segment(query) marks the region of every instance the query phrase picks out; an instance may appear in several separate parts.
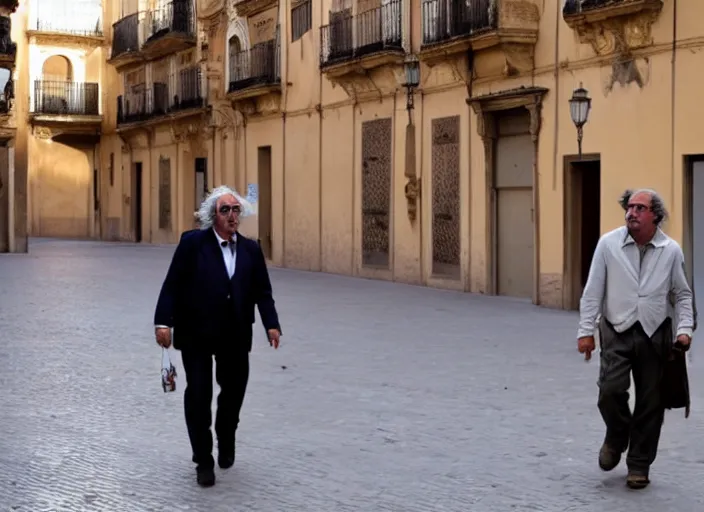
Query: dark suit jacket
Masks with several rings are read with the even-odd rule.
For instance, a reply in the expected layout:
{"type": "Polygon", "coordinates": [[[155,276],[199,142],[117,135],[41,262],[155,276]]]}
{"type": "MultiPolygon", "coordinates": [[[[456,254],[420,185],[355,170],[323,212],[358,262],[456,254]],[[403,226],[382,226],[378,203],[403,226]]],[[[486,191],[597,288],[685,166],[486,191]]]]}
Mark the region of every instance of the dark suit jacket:
{"type": "Polygon", "coordinates": [[[255,320],[253,307],[257,306],[265,329],[281,329],[272,293],[272,289],[264,257],[260,247],[256,242],[237,233],[236,257],[236,269],[232,280],[228,277],[220,246],[212,229],[196,229],[183,233],[174,254],[159,296],[154,317],[154,325],[166,325],[174,328],[173,345],[178,350],[202,348],[213,349],[217,346],[224,346],[251,351],[252,327],[255,320]]]}

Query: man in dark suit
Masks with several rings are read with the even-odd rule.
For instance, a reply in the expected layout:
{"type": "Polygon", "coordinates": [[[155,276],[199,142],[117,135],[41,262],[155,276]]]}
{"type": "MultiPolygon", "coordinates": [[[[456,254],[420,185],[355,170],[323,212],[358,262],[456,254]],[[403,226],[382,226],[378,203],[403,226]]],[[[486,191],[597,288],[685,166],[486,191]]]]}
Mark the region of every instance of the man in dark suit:
{"type": "Polygon", "coordinates": [[[207,197],[199,211],[200,229],[185,231],[176,249],[158,298],[154,319],[157,343],[166,348],[170,347],[172,327],[174,348],[181,351],[187,384],[184,400],[186,421],[199,485],[207,487],[215,484],[211,414],[213,356],[216,363],[215,378],[221,389],[218,400],[215,430],[218,442],[218,463],[221,468],[230,468],[235,462],[235,434],[248,380],[255,304],[258,308],[270,345],[278,349],[281,330],[264,257],[258,243],[239,234],[237,230],[245,201],[233,190],[224,186],[216,189],[207,197]]]}

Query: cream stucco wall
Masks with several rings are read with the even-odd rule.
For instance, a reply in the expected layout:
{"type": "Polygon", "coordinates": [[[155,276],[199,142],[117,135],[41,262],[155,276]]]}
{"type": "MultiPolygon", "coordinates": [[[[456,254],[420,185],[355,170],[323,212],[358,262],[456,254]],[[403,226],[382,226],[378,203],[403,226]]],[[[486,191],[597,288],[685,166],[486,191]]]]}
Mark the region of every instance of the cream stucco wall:
{"type": "MultiPolygon", "coordinates": [[[[177,241],[181,231],[190,228],[194,201],[194,158],[206,157],[208,188],[227,183],[245,195],[249,184],[258,184],[258,148],[271,147],[272,264],[295,268],[377,278],[482,293],[494,293],[494,236],[491,231],[491,162],[487,162],[487,142],[482,136],[483,119],[473,107],[487,95],[522,87],[545,87],[532,135],[535,144],[534,185],[536,235],[536,303],[567,308],[564,295],[567,267],[565,163],[577,153],[576,131],[570,117],[568,101],[574,89],[582,83],[592,98],[592,111],[584,131],[583,152],[589,159],[598,156],[601,165],[600,232],[616,227],[624,220],[616,199],[626,187],[652,186],[664,195],[672,216],[664,228],[679,241],[687,239],[684,157],[704,153],[704,145],[698,136],[700,69],[704,32],[696,21],[704,9],[697,0],[666,1],[651,27],[652,42],[643,43],[631,52],[642,82],[635,83],[619,68],[617,52],[602,48],[599,54],[564,21],[561,0],[523,2],[537,13],[538,35],[533,60],[519,60],[499,47],[474,50],[473,75],[469,76],[466,53],[427,60],[421,49],[420,0],[405,1],[403,42],[406,50],[421,54],[421,81],[411,115],[415,129],[413,145],[407,148],[406,90],[400,85],[402,66],[375,69],[377,94],[369,90],[354,96],[320,70],[320,26],[328,23],[332,0],[313,1],[311,28],[292,43],[290,2],[279,3],[281,89],[267,96],[269,109],[264,113],[227,98],[229,71],[228,39],[236,34],[247,48],[249,24],[225,2],[198,2],[199,24],[207,44],[201,56],[213,112],[187,141],[176,141],[168,123],[117,135],[115,131],[116,95],[123,89],[120,74],[113,66],[97,64],[98,55],[103,62],[110,49],[89,54],[67,49],[31,47],[27,79],[36,77],[46,56],[61,49],[87,79],[100,81],[104,97],[102,139],[99,149],[102,229],[128,241],[133,237],[131,169],[136,161],[143,164],[142,240],[156,243],[177,241]],[[459,115],[460,276],[440,277],[433,275],[432,226],[432,121],[459,115]],[[391,119],[393,139],[391,144],[390,259],[389,269],[369,268],[362,264],[362,123],[377,119],[391,119]],[[158,160],[162,154],[172,161],[172,229],[158,230],[158,160]],[[421,184],[416,220],[409,220],[405,192],[408,171],[414,171],[421,184]],[[406,150],[415,156],[415,169],[406,169],[406,150]],[[506,76],[507,61],[518,67],[506,76]],[[673,55],[673,36],[679,41],[673,55]],[[113,154],[112,180],[108,179],[113,154]]],[[[259,216],[243,219],[242,233],[259,238],[259,216]]],[[[116,20],[120,15],[118,5],[109,2],[105,10],[116,20]]],[[[75,194],[84,205],[84,193],[75,194]]]]}

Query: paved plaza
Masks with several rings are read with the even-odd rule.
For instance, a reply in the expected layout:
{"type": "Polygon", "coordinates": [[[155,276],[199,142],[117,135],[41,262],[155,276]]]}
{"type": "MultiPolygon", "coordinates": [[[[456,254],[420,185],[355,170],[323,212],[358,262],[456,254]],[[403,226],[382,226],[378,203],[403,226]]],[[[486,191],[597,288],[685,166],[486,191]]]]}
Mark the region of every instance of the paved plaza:
{"type": "Polygon", "coordinates": [[[596,408],[597,361],[587,365],[575,349],[576,314],[539,308],[522,301],[457,293],[391,283],[271,268],[272,280],[284,334],[279,352],[270,349],[257,317],[250,381],[240,424],[235,468],[216,471],[217,485],[209,490],[197,487],[182,409],[184,378],[179,353],[172,354],[179,373],[177,393],[163,394],[160,383],[160,351],[153,340],[152,311],[174,247],[45,240],[33,240],[29,255],[0,255],[0,512],[100,511],[421,512],[571,512],[704,510],[704,376],[695,346],[691,368],[693,415],[685,421],[682,410],[667,412],[659,456],[651,472],[653,484],[644,491],[630,491],[624,486],[625,464],[606,474],[596,464],[604,429],[596,408]]]}

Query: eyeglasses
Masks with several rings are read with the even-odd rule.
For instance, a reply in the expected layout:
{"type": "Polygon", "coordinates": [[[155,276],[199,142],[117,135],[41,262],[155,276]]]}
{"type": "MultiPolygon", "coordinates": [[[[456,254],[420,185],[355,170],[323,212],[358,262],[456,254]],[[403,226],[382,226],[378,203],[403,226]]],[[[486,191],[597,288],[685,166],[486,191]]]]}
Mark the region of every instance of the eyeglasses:
{"type": "Polygon", "coordinates": [[[231,212],[235,215],[239,215],[241,212],[241,206],[239,205],[223,205],[218,210],[220,214],[224,216],[228,216],[231,212]]]}

